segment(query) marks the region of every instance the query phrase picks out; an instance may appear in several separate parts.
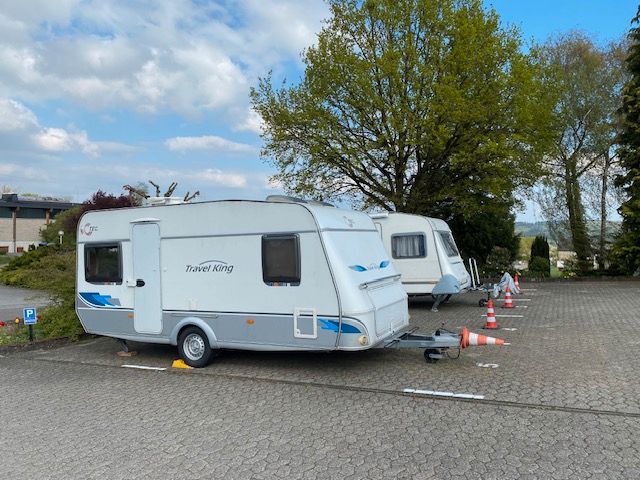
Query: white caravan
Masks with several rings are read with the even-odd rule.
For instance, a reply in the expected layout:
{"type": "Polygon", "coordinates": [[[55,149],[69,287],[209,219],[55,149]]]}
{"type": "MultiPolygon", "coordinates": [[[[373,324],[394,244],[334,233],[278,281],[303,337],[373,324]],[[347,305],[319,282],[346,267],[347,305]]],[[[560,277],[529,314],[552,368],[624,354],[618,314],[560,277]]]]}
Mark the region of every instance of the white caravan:
{"type": "Polygon", "coordinates": [[[449,227],[443,220],[416,215],[391,212],[371,214],[376,227],[380,233],[385,247],[395,268],[401,275],[401,282],[409,296],[425,295],[432,294],[436,300],[432,310],[436,311],[439,304],[450,296],[468,290],[471,286],[471,278],[465,267],[456,245],[449,227]]]}
{"type": "Polygon", "coordinates": [[[244,201],[231,200],[93,211],[83,214],[78,226],[76,311],[86,332],[126,340],[177,345],[182,359],[191,366],[205,366],[216,350],[222,348],[257,350],[361,350],[383,345],[409,326],[407,296],[372,221],[366,214],[306,202],[244,201]]]}

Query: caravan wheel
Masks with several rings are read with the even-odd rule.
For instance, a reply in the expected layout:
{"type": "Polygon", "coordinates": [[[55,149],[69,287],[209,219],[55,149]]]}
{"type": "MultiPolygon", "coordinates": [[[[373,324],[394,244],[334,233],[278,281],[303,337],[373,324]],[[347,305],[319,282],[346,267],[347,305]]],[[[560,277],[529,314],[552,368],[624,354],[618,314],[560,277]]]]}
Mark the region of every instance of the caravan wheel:
{"type": "Polygon", "coordinates": [[[180,335],[178,342],[178,348],[180,356],[187,365],[197,368],[205,367],[212,358],[212,350],[209,344],[207,337],[200,328],[193,326],[185,329],[180,335]]]}

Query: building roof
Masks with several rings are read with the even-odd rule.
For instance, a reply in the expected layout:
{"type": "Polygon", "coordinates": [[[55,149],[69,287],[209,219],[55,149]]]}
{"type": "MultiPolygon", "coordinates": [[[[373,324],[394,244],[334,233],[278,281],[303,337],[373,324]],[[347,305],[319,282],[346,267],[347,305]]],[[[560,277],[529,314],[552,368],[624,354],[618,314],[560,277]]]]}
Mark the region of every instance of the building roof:
{"type": "Polygon", "coordinates": [[[2,194],[0,201],[0,207],[19,208],[51,209],[60,210],[67,210],[80,204],[77,203],[62,201],[53,198],[31,199],[20,198],[18,194],[13,194],[2,194]]]}

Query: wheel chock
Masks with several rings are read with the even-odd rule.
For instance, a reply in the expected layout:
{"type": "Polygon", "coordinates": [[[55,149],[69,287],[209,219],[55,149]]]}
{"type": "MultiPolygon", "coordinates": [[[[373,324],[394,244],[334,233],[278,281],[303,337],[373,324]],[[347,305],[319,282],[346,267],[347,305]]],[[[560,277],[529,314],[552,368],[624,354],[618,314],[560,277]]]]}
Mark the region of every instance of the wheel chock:
{"type": "Polygon", "coordinates": [[[183,369],[190,369],[194,368],[188,365],[181,359],[176,359],[178,360],[174,360],[172,364],[172,368],[183,369]]]}

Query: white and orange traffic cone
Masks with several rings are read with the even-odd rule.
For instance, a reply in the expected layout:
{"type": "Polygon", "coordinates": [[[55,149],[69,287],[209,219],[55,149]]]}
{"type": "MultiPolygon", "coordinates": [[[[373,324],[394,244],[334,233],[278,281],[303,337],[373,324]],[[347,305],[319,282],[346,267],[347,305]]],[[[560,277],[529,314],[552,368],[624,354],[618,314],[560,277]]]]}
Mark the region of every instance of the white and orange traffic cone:
{"type": "Polygon", "coordinates": [[[465,326],[460,336],[460,348],[463,349],[469,346],[499,345],[505,345],[505,341],[501,339],[483,335],[470,332],[465,326]]]}
{"type": "Polygon", "coordinates": [[[521,291],[520,290],[519,280],[519,276],[518,273],[516,273],[514,278],[514,282],[516,289],[517,292],[521,291]]]}
{"type": "Polygon", "coordinates": [[[487,320],[485,324],[484,329],[497,329],[498,327],[496,320],[493,303],[491,298],[489,298],[487,304],[487,320]]]}
{"type": "Polygon", "coordinates": [[[504,302],[502,306],[504,308],[514,308],[510,288],[507,286],[506,288],[504,302]]]}

